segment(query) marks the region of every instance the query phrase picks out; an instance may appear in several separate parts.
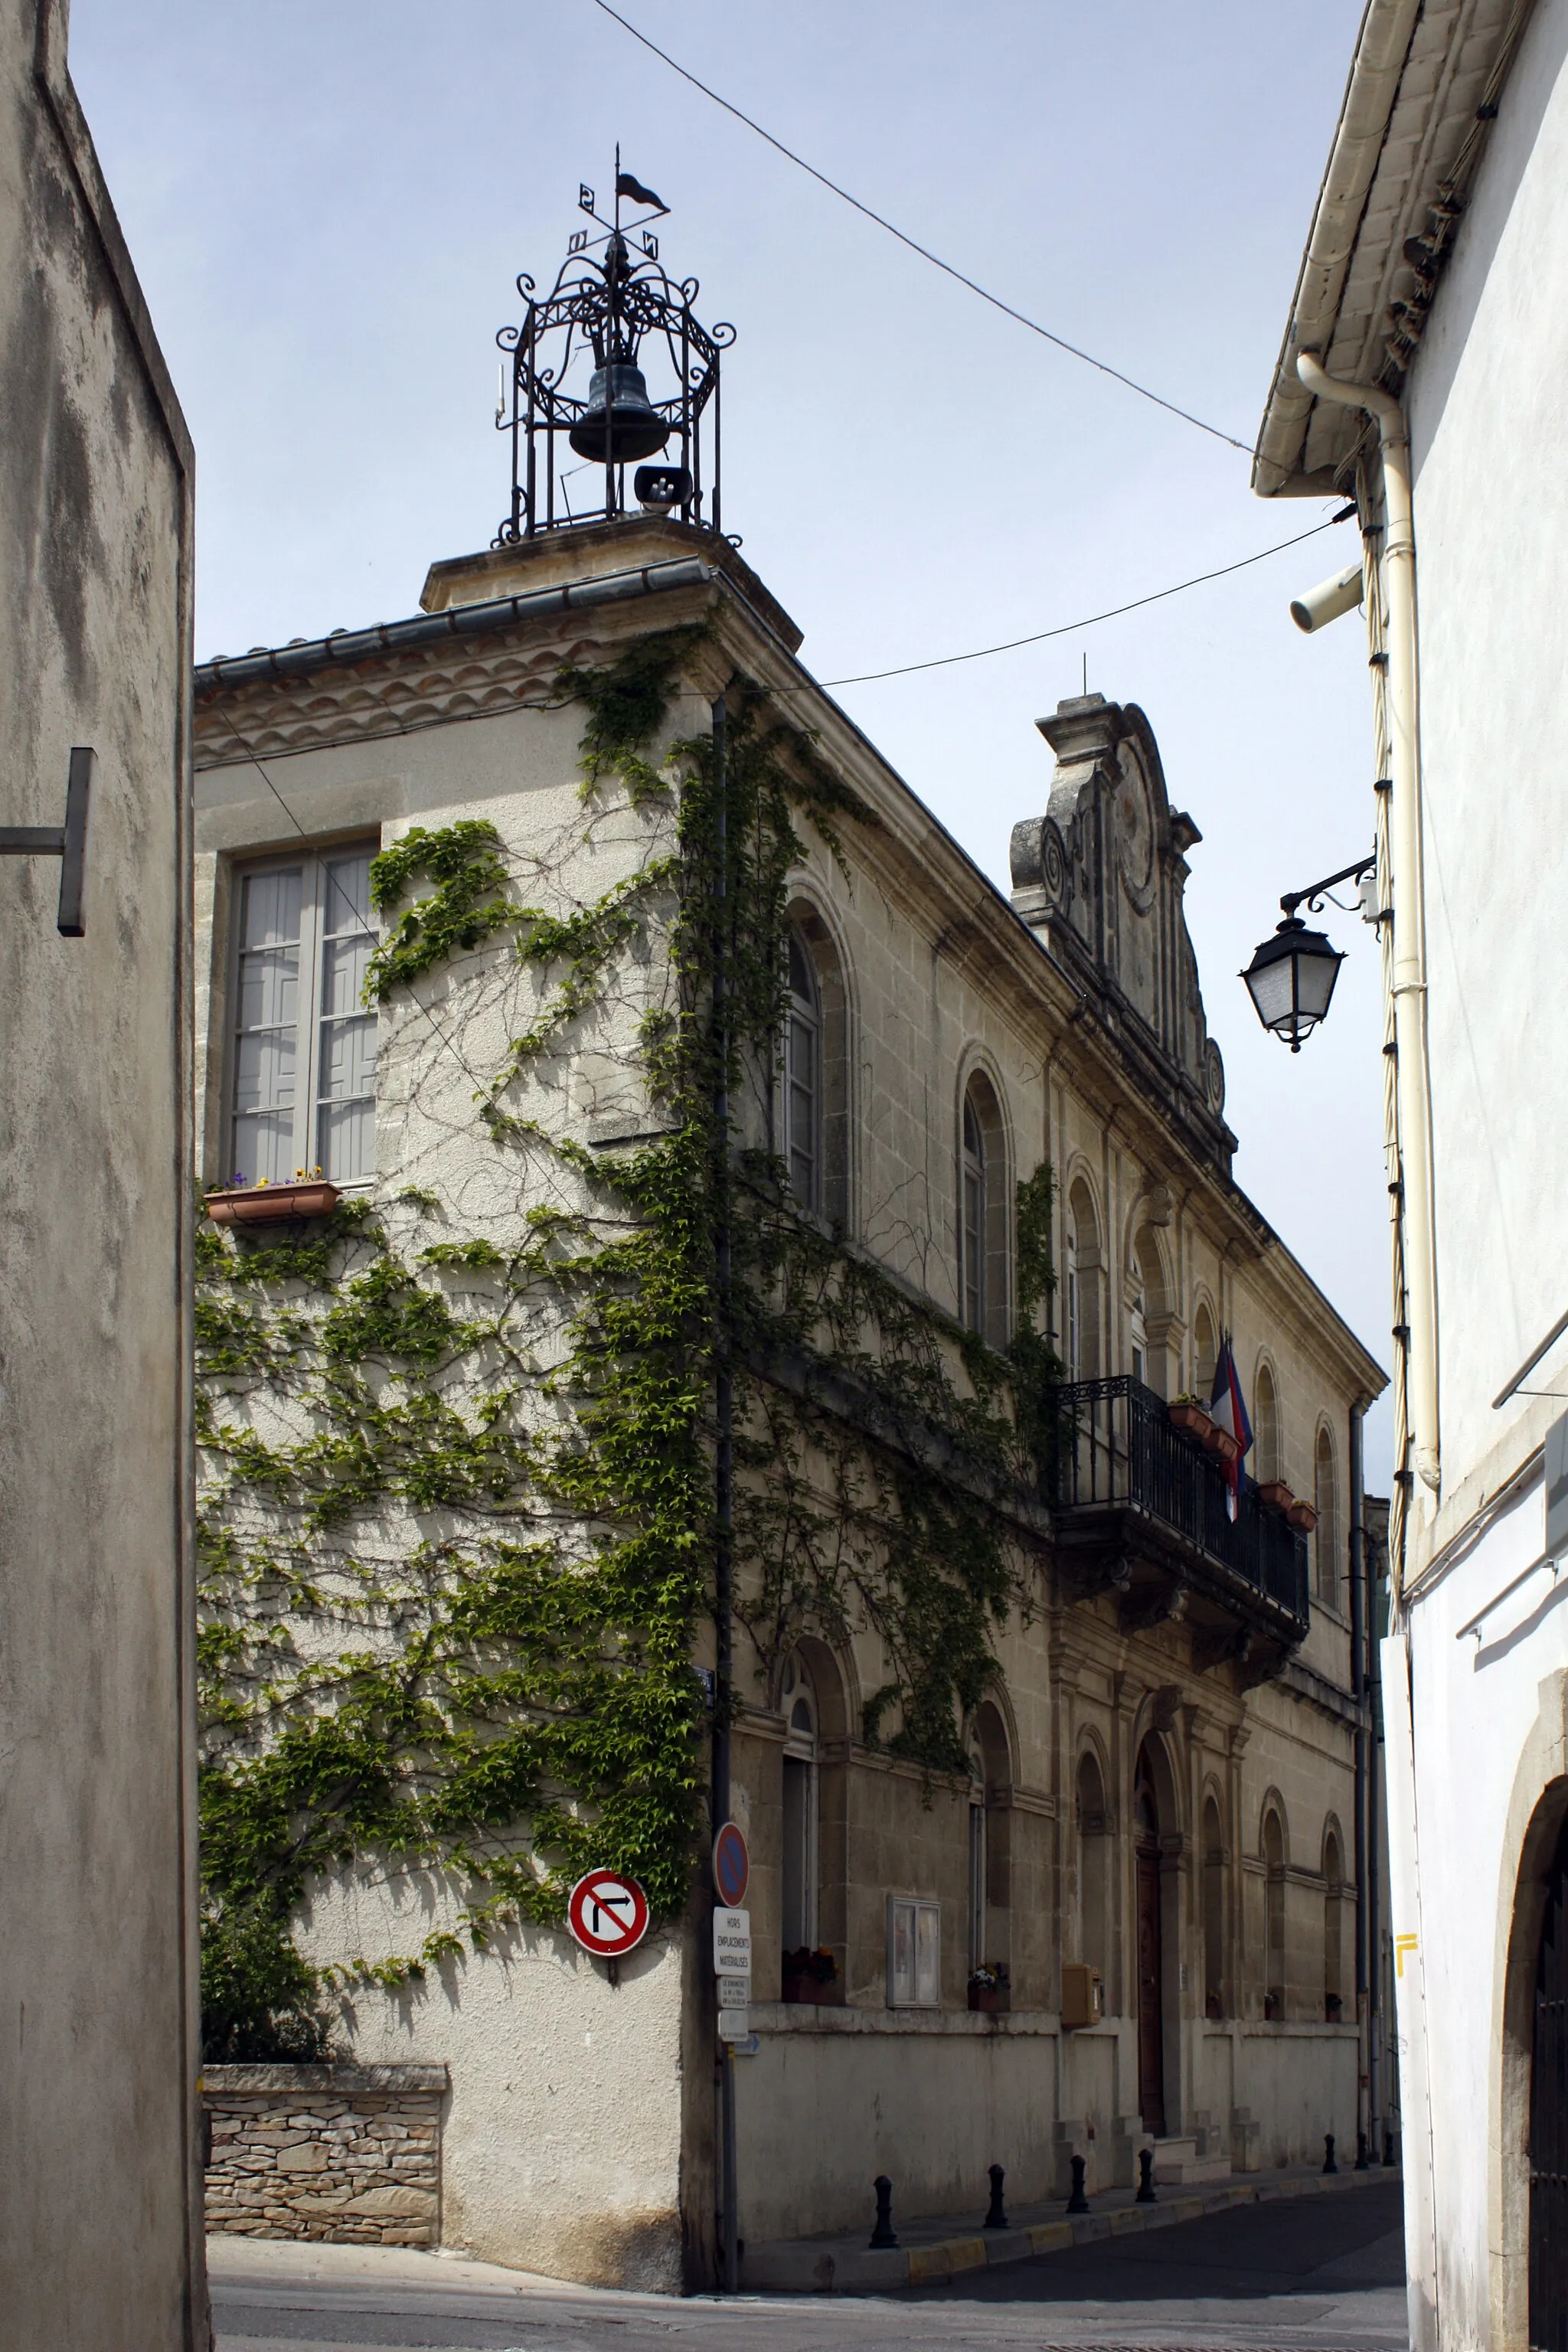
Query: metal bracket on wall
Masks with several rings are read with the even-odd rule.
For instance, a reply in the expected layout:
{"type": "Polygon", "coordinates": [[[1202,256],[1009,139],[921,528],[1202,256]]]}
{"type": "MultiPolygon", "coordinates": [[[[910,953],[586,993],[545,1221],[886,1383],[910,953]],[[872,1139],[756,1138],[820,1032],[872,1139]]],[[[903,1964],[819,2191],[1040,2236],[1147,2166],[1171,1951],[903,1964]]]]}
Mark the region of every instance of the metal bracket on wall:
{"type": "Polygon", "coordinates": [[[60,935],[78,939],[85,934],[84,908],[85,856],[90,784],[95,757],[92,748],[74,747],[70,753],[65,820],[62,827],[0,826],[0,856],[54,856],[61,858],[62,866],[57,923],[60,935]]]}

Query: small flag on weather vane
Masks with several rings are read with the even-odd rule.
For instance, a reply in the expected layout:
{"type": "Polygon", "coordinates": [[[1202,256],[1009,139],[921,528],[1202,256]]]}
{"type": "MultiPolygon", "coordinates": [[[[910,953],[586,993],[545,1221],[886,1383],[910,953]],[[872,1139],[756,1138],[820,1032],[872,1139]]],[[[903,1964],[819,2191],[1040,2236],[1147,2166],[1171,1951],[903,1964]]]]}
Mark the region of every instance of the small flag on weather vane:
{"type": "Polygon", "coordinates": [[[660,197],[644,186],[630,173],[623,171],[617,175],[616,194],[634,202],[657,207],[660,212],[668,210],[660,197]]]}

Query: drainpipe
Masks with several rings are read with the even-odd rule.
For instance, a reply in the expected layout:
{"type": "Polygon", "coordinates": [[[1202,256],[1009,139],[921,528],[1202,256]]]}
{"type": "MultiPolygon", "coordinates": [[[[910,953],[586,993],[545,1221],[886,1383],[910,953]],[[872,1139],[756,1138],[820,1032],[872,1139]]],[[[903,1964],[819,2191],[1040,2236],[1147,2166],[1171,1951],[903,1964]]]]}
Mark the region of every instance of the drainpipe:
{"type": "MultiPolygon", "coordinates": [[[[732,1268],[730,1200],[730,1045],[727,956],[730,913],[727,902],[727,711],[722,695],[711,706],[717,805],[712,996],[714,1057],[716,1325],[715,1339],[715,1699],[711,1754],[710,1840],[730,1818],[731,1799],[733,1493],[732,1268]]],[[[720,2283],[723,2293],[735,2294],[739,2284],[737,2111],[733,2046],[721,2041],[718,2045],[721,2165],[720,2283]]]]}
{"type": "Polygon", "coordinates": [[[1368,1940],[1370,1922],[1368,1891],[1367,1733],[1364,1721],[1367,1689],[1364,1602],[1363,1402],[1353,1404],[1349,1416],[1350,1509],[1349,1556],[1351,1611],[1351,1685],[1358,1713],[1354,1741],[1353,1829],[1355,1892],[1355,1991],[1358,2034],[1357,2170],[1365,2168],[1372,2132],[1371,2066],[1368,1940]]]}
{"type": "Polygon", "coordinates": [[[1386,614],[1387,677],[1392,794],[1390,823],[1394,915],[1393,985],[1405,1277],[1410,1327],[1407,1386],[1415,1470],[1430,1490],[1439,1488],[1436,1298],[1422,850],[1414,529],[1408,429],[1401,400],[1377,386],[1347,383],[1327,375],[1313,352],[1302,351],[1296,359],[1301,383],[1320,400],[1368,412],[1380,430],[1385,528],[1382,573],[1386,614]]]}

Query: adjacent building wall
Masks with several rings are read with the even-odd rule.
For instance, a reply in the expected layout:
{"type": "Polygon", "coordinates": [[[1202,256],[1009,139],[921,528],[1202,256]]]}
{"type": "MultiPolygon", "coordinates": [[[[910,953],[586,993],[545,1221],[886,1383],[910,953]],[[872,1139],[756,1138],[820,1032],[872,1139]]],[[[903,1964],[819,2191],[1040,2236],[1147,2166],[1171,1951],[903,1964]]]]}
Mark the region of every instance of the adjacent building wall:
{"type": "Polygon", "coordinates": [[[5,2278],[5,2340],[21,2352],[195,2352],[207,2342],[201,2252],[195,2050],[188,1381],[190,447],[64,65],[65,7],[13,1],[0,14],[0,821],[58,826],[72,746],[96,750],[82,939],[57,935],[58,859],[8,857],[0,864],[0,992],[5,1112],[0,1123],[0,2269],[5,2278]]]}

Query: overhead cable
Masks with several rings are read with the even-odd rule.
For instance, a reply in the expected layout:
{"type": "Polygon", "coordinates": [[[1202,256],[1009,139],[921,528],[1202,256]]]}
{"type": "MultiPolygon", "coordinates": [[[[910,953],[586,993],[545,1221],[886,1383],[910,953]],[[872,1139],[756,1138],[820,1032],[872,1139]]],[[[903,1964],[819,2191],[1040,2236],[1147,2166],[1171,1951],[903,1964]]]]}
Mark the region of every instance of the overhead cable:
{"type": "MultiPolygon", "coordinates": [[[[1236,562],[1085,618],[997,645],[873,672],[815,682],[826,688],[875,681],[986,657],[1076,633],[1247,568],[1333,528],[1342,517],[1337,515],[1310,530],[1236,562]]],[[[809,688],[792,688],[785,691],[805,691],[809,688]]]]}
{"type": "Polygon", "coordinates": [[[1251,445],[1212,425],[1037,322],[939,256],[826,174],[680,63],[606,0],[592,0],[595,5],[687,82],[752,131],[792,163],[920,257],[994,308],[1064,352],[1121,383],[1130,391],[1231,447],[1251,457],[1251,445]]]}

